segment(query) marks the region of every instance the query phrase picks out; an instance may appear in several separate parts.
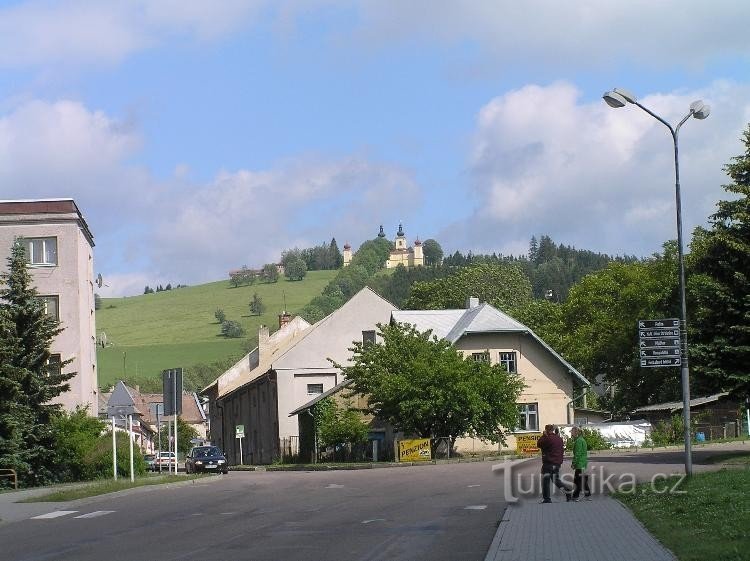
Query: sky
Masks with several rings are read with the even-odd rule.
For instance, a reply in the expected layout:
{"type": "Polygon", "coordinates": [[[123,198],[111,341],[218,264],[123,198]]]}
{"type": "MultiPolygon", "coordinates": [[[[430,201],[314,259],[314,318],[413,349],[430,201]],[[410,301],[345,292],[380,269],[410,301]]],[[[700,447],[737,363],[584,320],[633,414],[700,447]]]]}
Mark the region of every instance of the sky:
{"type": "Polygon", "coordinates": [[[680,166],[684,235],[707,223],[728,181],[722,167],[744,151],[740,139],[750,120],[750,78],[749,1],[642,1],[508,1],[266,0],[203,2],[190,0],[62,1],[0,2],[0,199],[74,198],[95,236],[95,270],[104,277],[103,297],[141,294],[145,285],[195,284],[227,278],[228,270],[277,261],[283,249],[336,242],[357,245],[375,236],[381,224],[391,239],[402,222],[408,240],[435,238],[445,250],[526,254],[531,236],[549,235],[558,243],[610,254],[648,256],[676,237],[673,145],[667,128],[634,105],[610,109],[600,97],[613,87],[626,88],[643,104],[674,125],[688,113],[691,101],[701,99],[712,107],[707,120],[689,119],[680,131],[680,166]]]}

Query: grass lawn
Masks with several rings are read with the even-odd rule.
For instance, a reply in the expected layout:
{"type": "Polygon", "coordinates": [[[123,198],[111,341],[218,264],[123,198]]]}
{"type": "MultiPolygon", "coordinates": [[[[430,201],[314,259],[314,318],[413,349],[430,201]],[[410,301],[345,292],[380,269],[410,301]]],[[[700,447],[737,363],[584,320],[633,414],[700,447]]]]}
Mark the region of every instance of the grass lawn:
{"type": "MultiPolygon", "coordinates": [[[[682,485],[683,494],[656,493],[648,484],[639,486],[635,493],[616,495],[656,537],[682,561],[731,561],[750,560],[750,468],[740,468],[697,474],[682,485]]],[[[664,489],[667,483],[661,482],[657,489],[664,489]]]]}
{"type": "Polygon", "coordinates": [[[302,281],[288,281],[282,277],[277,283],[267,284],[263,283],[233,288],[227,280],[132,297],[102,299],[101,307],[96,313],[96,331],[98,336],[105,332],[108,344],[106,348],[98,348],[99,386],[105,386],[123,376],[126,369],[128,377],[154,378],[160,376],[161,370],[179,366],[185,367],[198,363],[208,363],[231,356],[240,356],[246,340],[256,341],[258,327],[262,324],[270,326],[273,332],[278,326],[278,314],[284,309],[295,314],[320,292],[338,271],[310,271],[302,281]],[[214,316],[216,308],[223,308],[227,319],[238,321],[248,332],[245,339],[226,339],[220,335],[220,326],[214,316]],[[266,308],[264,315],[251,316],[248,304],[256,291],[266,308]]]}
{"type": "Polygon", "coordinates": [[[129,478],[121,479],[117,481],[111,480],[99,480],[86,485],[77,486],[52,492],[48,494],[29,498],[18,502],[24,503],[43,502],[62,502],[100,495],[137,487],[152,485],[157,485],[191,480],[206,476],[202,475],[191,474],[187,475],[148,476],[137,478],[131,483],[129,478]]]}
{"type": "Polygon", "coordinates": [[[750,466],[750,452],[738,451],[733,451],[731,452],[719,453],[708,458],[706,462],[716,464],[720,463],[726,465],[741,465],[750,466]]]}

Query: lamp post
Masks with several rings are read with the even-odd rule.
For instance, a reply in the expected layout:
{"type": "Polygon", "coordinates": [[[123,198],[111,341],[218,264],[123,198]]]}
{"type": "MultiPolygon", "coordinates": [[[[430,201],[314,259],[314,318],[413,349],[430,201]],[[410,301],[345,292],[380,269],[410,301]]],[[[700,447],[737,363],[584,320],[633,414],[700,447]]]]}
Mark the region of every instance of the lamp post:
{"type": "Polygon", "coordinates": [[[686,296],[683,245],[678,149],[678,136],[680,128],[691,116],[703,120],[710,114],[710,106],[706,105],[701,101],[695,101],[690,105],[688,114],[674,128],[665,120],[638,102],[635,96],[626,90],[616,88],[611,91],[605,92],[603,99],[610,107],[617,108],[623,107],[629,103],[635,105],[656,119],[667,127],[672,135],[674,147],[675,187],[679,266],[681,310],[681,378],[683,402],[684,435],[685,457],[685,475],[692,476],[691,440],[690,429],[690,399],[688,353],[686,296]]]}

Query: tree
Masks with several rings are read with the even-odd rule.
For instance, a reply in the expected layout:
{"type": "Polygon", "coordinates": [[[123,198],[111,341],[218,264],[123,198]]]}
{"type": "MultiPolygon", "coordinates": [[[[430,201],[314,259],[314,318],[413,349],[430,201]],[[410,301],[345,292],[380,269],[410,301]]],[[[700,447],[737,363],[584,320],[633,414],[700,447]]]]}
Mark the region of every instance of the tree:
{"type": "Polygon", "coordinates": [[[431,337],[431,332],[421,333],[408,324],[377,325],[383,344],[364,344],[360,341],[354,341],[352,365],[344,368],[345,377],[352,381],[354,391],[368,399],[368,411],[402,431],[425,438],[449,437],[452,445],[459,436],[475,436],[494,442],[505,442],[506,427],[512,429],[517,423],[517,399],[523,387],[523,381],[515,374],[509,374],[502,366],[467,359],[447,341],[431,337]]]}
{"type": "Polygon", "coordinates": [[[10,464],[23,468],[22,476],[28,484],[41,484],[54,479],[54,436],[51,429],[51,419],[60,411],[61,405],[50,404],[51,400],[69,389],[68,381],[74,376],[75,372],[63,372],[64,367],[71,361],[51,361],[50,347],[54,339],[63,329],[55,318],[46,314],[44,306],[32,284],[32,277],[28,271],[25,250],[20,240],[15,240],[8,258],[8,272],[0,275],[0,330],[5,330],[1,351],[4,355],[0,381],[0,423],[4,424],[3,432],[10,432],[10,441],[6,446],[0,443],[0,463],[4,468],[10,464]]]}
{"type": "Polygon", "coordinates": [[[319,435],[319,444],[324,447],[346,444],[353,446],[367,442],[370,427],[362,419],[361,413],[348,406],[341,409],[331,397],[327,397],[316,404],[313,414],[319,435]]]}
{"type": "Polygon", "coordinates": [[[263,280],[267,283],[274,283],[278,281],[279,275],[278,267],[272,263],[264,265],[262,272],[262,276],[263,280]]]}
{"type": "Polygon", "coordinates": [[[307,271],[307,267],[305,263],[302,259],[297,259],[291,260],[285,265],[285,276],[290,280],[296,280],[298,281],[303,279],[307,271]]]}
{"type": "MultiPolygon", "coordinates": [[[[180,454],[186,454],[193,446],[191,440],[198,437],[197,429],[186,422],[182,417],[178,416],[177,427],[177,449],[180,454]]],[[[171,429],[165,424],[161,429],[161,440],[163,449],[167,449],[169,441],[170,441],[169,436],[170,429],[173,431],[173,424],[171,429]]]]}
{"type": "Polygon", "coordinates": [[[221,332],[224,337],[231,338],[238,338],[243,337],[246,333],[245,329],[237,321],[231,320],[224,320],[221,325],[221,332]]]}
{"type": "Polygon", "coordinates": [[[329,248],[330,269],[340,269],[343,265],[343,256],[339,249],[335,238],[332,238],[329,248]]]}
{"type": "Polygon", "coordinates": [[[262,300],[256,292],[253,297],[249,304],[250,311],[252,315],[259,315],[263,314],[265,310],[265,306],[262,300]]]}
{"type": "Polygon", "coordinates": [[[441,263],[443,256],[443,251],[439,243],[433,239],[428,239],[424,241],[422,248],[423,248],[424,262],[425,265],[437,265],[441,263]]]}
{"type": "Polygon", "coordinates": [[[226,319],[226,315],[223,309],[217,308],[214,313],[215,318],[219,324],[223,324],[226,319]]]}
{"type": "Polygon", "coordinates": [[[417,282],[412,287],[412,291],[406,306],[412,309],[457,309],[465,307],[468,297],[477,297],[483,302],[487,302],[501,310],[506,311],[531,299],[531,287],[529,281],[522,268],[514,263],[499,263],[492,264],[480,264],[461,269],[447,277],[427,282],[417,282]]]}
{"type": "Polygon", "coordinates": [[[724,168],[733,183],[722,186],[731,199],[717,202],[717,211],[710,217],[711,230],[697,229],[692,243],[690,290],[693,297],[690,339],[691,363],[694,374],[692,381],[704,391],[731,390],[742,396],[750,395],[750,296],[750,195],[750,125],[743,134],[744,154],[734,157],[724,168]]]}

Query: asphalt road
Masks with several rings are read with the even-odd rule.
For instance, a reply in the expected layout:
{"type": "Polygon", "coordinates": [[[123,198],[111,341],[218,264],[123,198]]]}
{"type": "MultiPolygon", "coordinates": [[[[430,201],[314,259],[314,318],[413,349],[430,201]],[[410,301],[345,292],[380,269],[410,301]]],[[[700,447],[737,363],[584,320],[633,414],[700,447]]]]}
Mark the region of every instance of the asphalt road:
{"type": "Polygon", "coordinates": [[[483,560],[505,506],[502,491],[503,480],[492,473],[492,462],[473,463],[334,472],[233,472],[226,476],[215,476],[197,483],[166,488],[157,486],[115,497],[98,497],[69,504],[51,503],[42,515],[55,518],[32,518],[0,526],[0,559],[10,561],[73,560],[77,561],[188,560],[326,560],[483,560]],[[56,514],[68,510],[77,511],[66,514],[56,514]]]}
{"type": "MultiPolygon", "coordinates": [[[[335,560],[371,561],[380,560],[483,560],[494,536],[497,524],[507,504],[505,495],[514,485],[494,471],[492,462],[469,463],[336,472],[237,472],[170,486],[143,487],[118,494],[65,503],[37,503],[17,506],[21,514],[0,525],[0,561],[64,560],[79,561],[144,561],[335,560]]],[[[614,484],[632,479],[646,481],[655,474],[682,473],[682,452],[594,455],[591,459],[593,482],[615,473],[614,484]]],[[[750,445],[737,443],[694,450],[695,472],[718,468],[704,461],[711,455],[731,450],[748,452],[750,445]]],[[[514,466],[512,482],[538,474],[540,463],[537,459],[514,466]]],[[[538,487],[524,494],[529,500],[539,500],[538,487]]],[[[595,484],[594,492],[608,491],[595,484]]],[[[570,472],[567,460],[563,472],[570,472]]]]}

